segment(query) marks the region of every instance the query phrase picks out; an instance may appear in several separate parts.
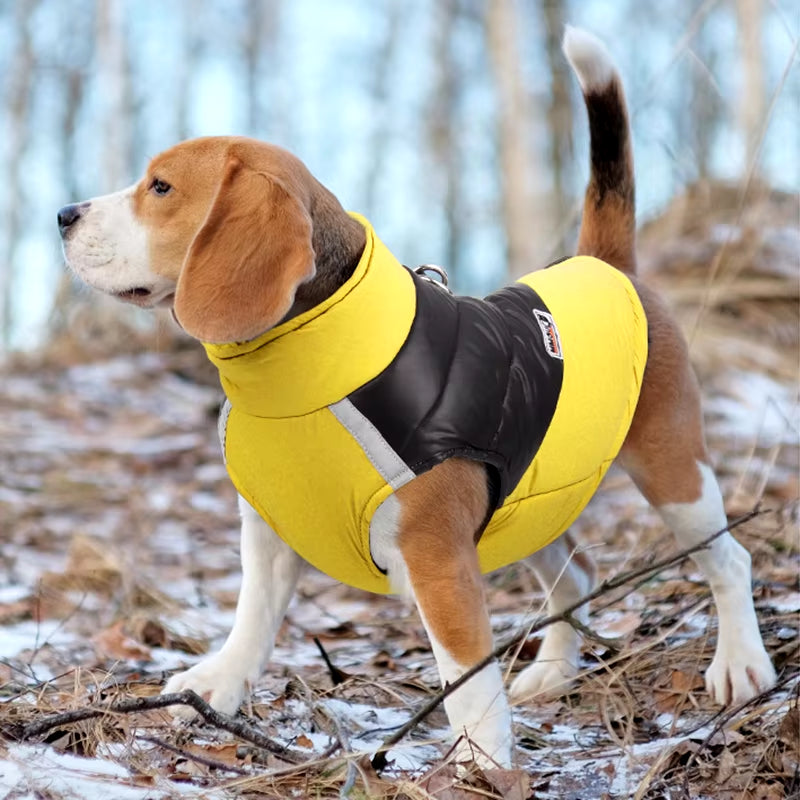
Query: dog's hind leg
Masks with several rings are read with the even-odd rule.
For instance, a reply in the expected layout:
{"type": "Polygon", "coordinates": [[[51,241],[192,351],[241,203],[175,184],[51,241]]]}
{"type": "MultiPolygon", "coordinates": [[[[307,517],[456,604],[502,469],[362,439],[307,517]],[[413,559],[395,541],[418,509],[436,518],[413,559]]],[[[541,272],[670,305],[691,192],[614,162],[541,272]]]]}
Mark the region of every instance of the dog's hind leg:
{"type": "MultiPolygon", "coordinates": [[[[574,628],[567,622],[557,622],[546,628],[543,640],[534,662],[521,671],[511,685],[510,694],[512,701],[519,702],[541,693],[565,693],[571,686],[578,672],[581,638],[574,628]]],[[[574,538],[567,532],[546,547],[530,556],[526,561],[533,569],[546,595],[548,615],[558,614],[592,589],[595,578],[594,564],[586,554],[578,550],[574,538]]],[[[588,623],[588,604],[575,611],[575,616],[580,622],[588,623]]]]}
{"type": "MultiPolygon", "coordinates": [[[[431,643],[443,685],[453,682],[492,651],[492,636],[474,538],[486,513],[488,498],[484,468],[472,462],[452,459],[439,465],[398,490],[397,557],[388,559],[390,580],[400,585],[407,583],[416,602],[431,643]]],[[[461,739],[456,749],[456,761],[474,761],[484,766],[510,767],[513,740],[510,714],[499,664],[493,661],[446,699],[444,705],[454,734],[461,739]]]]}
{"type": "MultiPolygon", "coordinates": [[[[727,525],[721,491],[711,468],[704,440],[699,388],[689,363],[687,348],[675,324],[656,297],[640,285],[639,290],[648,317],[651,345],[641,394],[632,425],[620,455],[620,462],[649,502],[656,508],[683,549],[698,544],[727,525]]],[[[716,653],[706,675],[706,686],[714,701],[723,704],[744,702],[775,684],[775,672],[762,642],[752,598],[750,555],[727,531],[691,557],[707,579],[713,594],[719,620],[716,653]]]]}
{"type": "MultiPolygon", "coordinates": [[[[751,584],[751,558],[747,551],[727,531],[706,549],[691,556],[709,582],[717,609],[719,625],[715,656],[706,673],[706,688],[714,700],[721,704],[739,704],[770,688],[775,682],[775,672],[762,642],[753,602],[751,584]]],[[[711,467],[699,461],[692,465],[685,463],[686,470],[693,470],[697,480],[699,495],[695,501],[663,503],[656,507],[665,522],[675,535],[680,547],[687,548],[697,544],[727,525],[721,492],[711,467]]],[[[643,493],[648,491],[647,483],[642,483],[643,493]]]]}

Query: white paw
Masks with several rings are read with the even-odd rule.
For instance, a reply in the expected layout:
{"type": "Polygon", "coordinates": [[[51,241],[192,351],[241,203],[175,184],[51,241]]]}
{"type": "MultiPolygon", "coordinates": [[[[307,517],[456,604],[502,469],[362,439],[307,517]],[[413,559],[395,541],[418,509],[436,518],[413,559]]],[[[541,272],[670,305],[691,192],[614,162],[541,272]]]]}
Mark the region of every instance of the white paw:
{"type": "MultiPolygon", "coordinates": [[[[512,727],[512,719],[499,665],[493,662],[475,675],[463,686],[443,702],[454,734],[458,738],[454,747],[454,761],[474,762],[483,767],[509,767],[511,763],[514,738],[512,727]]],[[[445,684],[448,679],[446,675],[442,677],[445,684]]]]}
{"type": "Polygon", "coordinates": [[[574,680],[578,672],[577,666],[567,659],[537,660],[520,673],[513,682],[510,689],[510,697],[512,702],[519,703],[539,694],[564,695],[574,686],[574,680]]]}
{"type": "Polygon", "coordinates": [[[512,747],[509,742],[505,742],[496,747],[493,754],[488,754],[476,743],[462,735],[454,746],[449,760],[456,764],[457,774],[462,778],[468,776],[471,772],[474,765],[482,770],[491,769],[512,769],[512,747]]]}
{"type": "Polygon", "coordinates": [[[722,705],[737,705],[745,702],[772,687],[776,680],[776,673],[769,657],[760,641],[744,645],[739,642],[737,647],[720,645],[706,674],[706,689],[715,702],[722,705]]]}
{"type": "MultiPolygon", "coordinates": [[[[175,693],[189,689],[193,690],[216,710],[228,714],[235,714],[245,694],[246,679],[235,665],[218,653],[208,658],[186,671],[172,676],[163,690],[163,694],[175,693]]],[[[196,712],[189,705],[170,706],[171,714],[182,719],[190,719],[196,716],[196,712]]]]}

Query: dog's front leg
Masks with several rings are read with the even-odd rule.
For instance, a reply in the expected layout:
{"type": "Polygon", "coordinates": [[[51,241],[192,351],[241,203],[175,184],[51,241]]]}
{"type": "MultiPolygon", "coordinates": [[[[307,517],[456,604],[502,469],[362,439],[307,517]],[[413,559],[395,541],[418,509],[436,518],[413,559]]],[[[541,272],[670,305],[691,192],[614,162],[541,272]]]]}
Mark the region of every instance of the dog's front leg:
{"type": "MultiPolygon", "coordinates": [[[[416,602],[431,643],[443,685],[453,682],[492,651],[492,637],[475,543],[475,536],[486,512],[486,483],[483,468],[473,463],[454,459],[436,467],[400,489],[376,514],[382,532],[379,538],[373,518],[373,543],[381,542],[382,558],[373,547],[373,555],[386,565],[391,580],[398,589],[409,588],[416,602]]],[[[510,767],[512,750],[511,718],[499,664],[492,662],[446,699],[444,705],[455,736],[460,738],[456,751],[456,761],[474,761],[483,766],[510,767]]]]}
{"type": "MultiPolygon", "coordinates": [[[[410,584],[424,625],[429,637],[443,688],[457,679],[491,652],[492,640],[488,614],[484,603],[480,572],[476,565],[459,558],[441,564],[436,576],[431,575],[431,563],[426,569],[416,555],[409,553],[407,565],[410,584]]],[[[513,743],[511,716],[499,663],[494,660],[443,701],[454,736],[459,737],[455,752],[455,760],[460,763],[472,761],[483,767],[511,768],[513,743]]]]}
{"type": "MultiPolygon", "coordinates": [[[[215,709],[230,714],[236,711],[243,698],[247,686],[257,680],[271,654],[275,638],[298,579],[303,561],[261,518],[250,505],[240,498],[242,522],[241,539],[241,556],[243,576],[233,627],[221,650],[185,672],[176,674],[168,682],[163,692],[168,693],[191,689],[206,699],[215,709]]],[[[176,707],[176,715],[189,717],[195,713],[187,707],[176,707]]]]}

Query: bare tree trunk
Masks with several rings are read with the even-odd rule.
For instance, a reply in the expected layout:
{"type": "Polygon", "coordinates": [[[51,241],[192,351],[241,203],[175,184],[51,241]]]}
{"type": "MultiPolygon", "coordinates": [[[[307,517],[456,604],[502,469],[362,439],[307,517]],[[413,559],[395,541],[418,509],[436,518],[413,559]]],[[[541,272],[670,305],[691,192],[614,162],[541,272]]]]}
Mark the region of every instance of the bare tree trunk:
{"type": "MultiPolygon", "coordinates": [[[[573,119],[568,70],[561,49],[561,40],[565,23],[564,4],[563,0],[544,0],[543,8],[546,37],[545,48],[551,80],[550,100],[547,111],[549,135],[549,160],[553,178],[553,210],[558,220],[564,219],[569,211],[567,184],[568,165],[574,163],[572,148],[573,119]]],[[[565,242],[558,242],[559,249],[564,249],[565,242]]]]}
{"type": "Polygon", "coordinates": [[[261,0],[248,0],[246,8],[247,20],[247,30],[243,44],[245,65],[247,80],[247,122],[249,136],[262,137],[267,135],[267,112],[264,101],[264,91],[269,84],[264,73],[264,65],[273,61],[275,56],[281,8],[281,3],[276,0],[268,2],[261,0]]]}
{"type": "Polygon", "coordinates": [[[121,188],[131,177],[131,141],[130,132],[132,128],[130,73],[129,66],[127,41],[124,28],[125,3],[121,0],[96,0],[96,29],[99,95],[104,99],[105,104],[102,122],[103,137],[102,160],[102,178],[107,185],[101,187],[104,192],[121,188]]]}
{"type": "Polygon", "coordinates": [[[91,70],[95,42],[92,38],[85,35],[87,27],[91,30],[94,24],[95,0],[71,0],[71,14],[66,18],[62,33],[69,46],[62,51],[62,58],[56,66],[63,98],[60,134],[58,138],[62,171],[61,182],[65,190],[64,203],[80,200],[81,188],[78,182],[78,175],[82,170],[77,153],[76,128],[91,70]]]}
{"type": "Polygon", "coordinates": [[[264,15],[264,4],[259,0],[247,0],[245,9],[246,17],[246,29],[242,45],[244,58],[247,90],[246,94],[247,110],[247,133],[251,136],[257,137],[262,116],[260,69],[262,50],[261,39],[264,15]]]}
{"type": "Polygon", "coordinates": [[[460,246],[463,239],[462,176],[460,152],[460,136],[456,133],[457,101],[460,90],[461,77],[458,66],[455,62],[452,41],[452,31],[459,12],[459,0],[438,0],[435,9],[434,36],[433,46],[435,71],[434,86],[428,116],[428,136],[437,174],[435,179],[443,181],[442,198],[446,227],[445,267],[449,270],[451,282],[460,267],[460,246]]]}
{"type": "Polygon", "coordinates": [[[181,14],[181,28],[182,40],[178,46],[182,48],[183,54],[178,63],[178,71],[175,78],[176,92],[175,115],[175,132],[177,141],[184,140],[190,137],[191,133],[190,108],[192,81],[196,73],[201,52],[201,40],[198,28],[198,22],[201,12],[199,0],[185,0],[180,4],[181,14]]]}
{"type": "MultiPolygon", "coordinates": [[[[63,204],[81,199],[81,188],[78,183],[78,173],[79,163],[76,151],[76,123],[83,101],[86,85],[86,77],[92,57],[92,40],[81,36],[76,20],[83,24],[85,17],[93,13],[93,8],[80,7],[78,14],[70,19],[70,28],[65,32],[73,44],[70,52],[66,54],[64,63],[59,65],[62,81],[62,90],[64,98],[60,138],[62,185],[65,189],[63,204]]],[[[48,334],[51,338],[64,335],[68,324],[68,311],[76,301],[76,285],[67,269],[61,274],[48,323],[48,334]]]]}
{"type": "Polygon", "coordinates": [[[721,105],[719,97],[719,89],[714,83],[713,75],[716,71],[717,55],[715,47],[707,30],[704,26],[698,32],[695,38],[694,53],[697,61],[692,66],[690,112],[687,119],[689,140],[693,143],[698,180],[708,180],[711,151],[715,135],[718,128],[721,105]]]}
{"type": "Polygon", "coordinates": [[[388,150],[391,143],[392,116],[389,110],[391,85],[396,77],[392,72],[392,65],[400,38],[399,33],[401,18],[404,7],[402,0],[392,0],[384,5],[385,23],[385,35],[378,40],[371,59],[370,70],[372,77],[369,88],[370,100],[373,107],[382,111],[375,115],[372,129],[366,146],[364,203],[365,213],[370,218],[374,212],[380,188],[380,183],[385,171],[388,150]]]}
{"type": "Polygon", "coordinates": [[[764,57],[762,41],[764,10],[763,0],[737,0],[737,9],[742,69],[742,87],[739,97],[738,113],[739,123],[744,141],[746,158],[745,169],[749,168],[756,158],[758,145],[765,117],[764,68],[764,57]]]}
{"type": "Polygon", "coordinates": [[[29,112],[34,69],[34,61],[30,25],[38,0],[19,0],[16,5],[15,23],[18,39],[12,62],[12,70],[8,92],[8,125],[5,133],[7,160],[5,167],[5,202],[1,212],[5,230],[0,249],[0,350],[9,347],[13,329],[14,257],[22,229],[25,193],[23,189],[21,164],[28,140],[29,112]]]}
{"type": "Polygon", "coordinates": [[[507,238],[508,273],[510,277],[517,277],[534,268],[536,261],[537,240],[542,231],[537,229],[544,213],[537,214],[537,205],[532,188],[535,155],[532,151],[530,131],[531,111],[531,99],[523,84],[521,64],[516,38],[519,22],[514,0],[489,0],[486,15],[486,32],[498,103],[498,135],[503,222],[507,238]]]}

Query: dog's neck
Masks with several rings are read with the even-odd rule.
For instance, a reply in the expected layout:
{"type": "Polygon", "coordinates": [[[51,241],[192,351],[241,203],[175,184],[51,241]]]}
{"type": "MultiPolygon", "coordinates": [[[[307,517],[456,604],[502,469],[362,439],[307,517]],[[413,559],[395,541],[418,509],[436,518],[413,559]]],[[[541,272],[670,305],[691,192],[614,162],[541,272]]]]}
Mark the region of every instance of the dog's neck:
{"type": "Polygon", "coordinates": [[[363,226],[347,214],[333,194],[315,181],[309,205],[313,228],[312,243],[315,254],[315,276],[298,288],[293,306],[283,321],[293,318],[327,299],[351,277],[362,255],[366,242],[366,235],[363,226]]]}

